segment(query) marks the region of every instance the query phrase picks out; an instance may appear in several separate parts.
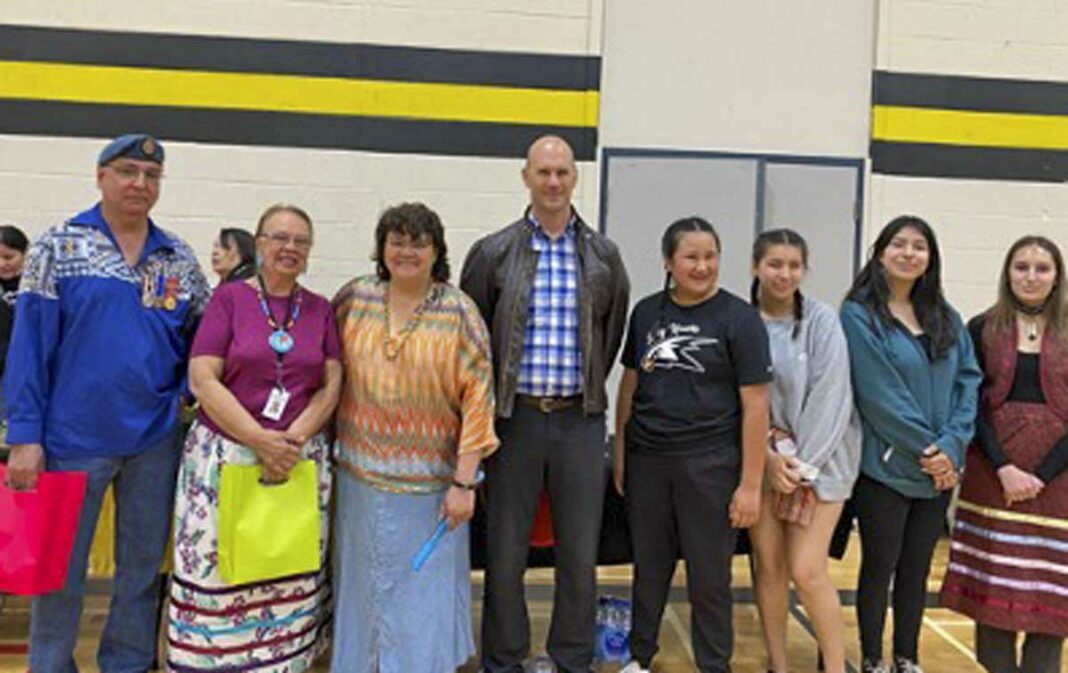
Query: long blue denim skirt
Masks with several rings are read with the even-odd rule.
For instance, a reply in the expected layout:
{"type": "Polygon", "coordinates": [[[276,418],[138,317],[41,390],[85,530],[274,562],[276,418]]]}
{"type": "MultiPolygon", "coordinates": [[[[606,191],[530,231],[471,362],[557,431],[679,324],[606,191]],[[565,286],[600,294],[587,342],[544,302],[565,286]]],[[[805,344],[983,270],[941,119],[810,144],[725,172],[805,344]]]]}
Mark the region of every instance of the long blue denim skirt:
{"type": "Polygon", "coordinates": [[[331,670],[356,673],[394,673],[452,673],[475,653],[472,631],[469,535],[467,523],[446,534],[422,569],[414,572],[411,561],[436,527],[445,491],[428,494],[403,494],[379,490],[339,468],[336,474],[336,503],[334,549],[335,632],[331,670]]]}

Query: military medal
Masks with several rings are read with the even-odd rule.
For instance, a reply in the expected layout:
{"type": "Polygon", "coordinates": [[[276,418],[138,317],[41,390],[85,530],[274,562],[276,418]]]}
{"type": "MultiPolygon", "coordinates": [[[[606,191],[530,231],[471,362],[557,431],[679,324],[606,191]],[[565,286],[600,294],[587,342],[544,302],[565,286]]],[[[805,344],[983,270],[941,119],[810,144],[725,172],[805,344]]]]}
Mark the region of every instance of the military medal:
{"type": "Polygon", "coordinates": [[[176,276],[168,276],[165,281],[163,287],[163,298],[161,304],[165,310],[172,311],[177,308],[177,296],[179,288],[179,278],[176,276]]]}
{"type": "Polygon", "coordinates": [[[146,308],[157,308],[159,304],[158,299],[163,284],[159,264],[154,262],[149,264],[142,274],[142,305],[146,308]]]}
{"type": "Polygon", "coordinates": [[[151,308],[154,306],[155,292],[155,283],[154,278],[150,275],[144,275],[142,278],[142,305],[146,308],[151,308]]]}

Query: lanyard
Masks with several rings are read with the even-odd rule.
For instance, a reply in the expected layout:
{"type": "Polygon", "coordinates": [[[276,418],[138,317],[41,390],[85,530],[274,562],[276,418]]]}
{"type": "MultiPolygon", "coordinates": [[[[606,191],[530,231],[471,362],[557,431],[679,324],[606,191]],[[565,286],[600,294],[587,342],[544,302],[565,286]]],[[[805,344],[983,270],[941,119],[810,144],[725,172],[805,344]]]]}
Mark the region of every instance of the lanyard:
{"type": "Polygon", "coordinates": [[[257,292],[262,310],[272,331],[268,339],[268,344],[277,356],[276,365],[276,382],[278,387],[282,389],[282,366],[284,355],[294,347],[294,337],[289,333],[299,316],[302,298],[299,286],[295,285],[289,296],[286,310],[283,316],[289,316],[284,326],[280,326],[273,315],[267,300],[266,287],[262,275],[257,274],[258,287],[257,292]]]}

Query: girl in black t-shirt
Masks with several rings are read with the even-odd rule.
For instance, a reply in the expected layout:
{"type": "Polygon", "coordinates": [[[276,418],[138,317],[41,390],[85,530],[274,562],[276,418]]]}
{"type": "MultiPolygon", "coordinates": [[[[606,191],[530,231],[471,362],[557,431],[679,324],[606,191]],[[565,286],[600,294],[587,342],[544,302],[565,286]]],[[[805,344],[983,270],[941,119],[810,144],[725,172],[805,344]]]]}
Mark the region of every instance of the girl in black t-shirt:
{"type": "Polygon", "coordinates": [[[620,385],[616,412],[615,487],[627,497],[634,552],[633,619],[630,643],[633,660],[620,673],[647,672],[657,649],[657,635],[679,552],[687,563],[687,587],[692,610],[693,652],[701,673],[728,672],[732,648],[731,558],[738,529],[750,527],[759,517],[761,480],[768,427],[768,385],[772,372],[767,333],[756,309],[718,286],[720,239],[711,225],[697,216],[676,221],[665,231],[661,246],[667,275],[664,290],[640,301],[632,312],[622,362],[625,369],[620,385]]]}

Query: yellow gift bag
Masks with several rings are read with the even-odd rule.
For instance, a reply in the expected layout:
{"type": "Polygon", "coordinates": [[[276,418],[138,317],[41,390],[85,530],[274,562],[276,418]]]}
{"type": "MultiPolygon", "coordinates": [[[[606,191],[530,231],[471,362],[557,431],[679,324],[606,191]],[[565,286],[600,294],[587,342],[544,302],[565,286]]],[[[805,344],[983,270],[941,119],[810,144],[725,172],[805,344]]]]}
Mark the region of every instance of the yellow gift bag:
{"type": "Polygon", "coordinates": [[[218,565],[220,576],[228,584],[244,584],[316,571],[320,568],[320,514],[318,504],[318,482],[314,461],[306,460],[298,463],[291,471],[287,481],[277,484],[262,484],[260,465],[223,465],[221,474],[219,493],[218,565]]]}

